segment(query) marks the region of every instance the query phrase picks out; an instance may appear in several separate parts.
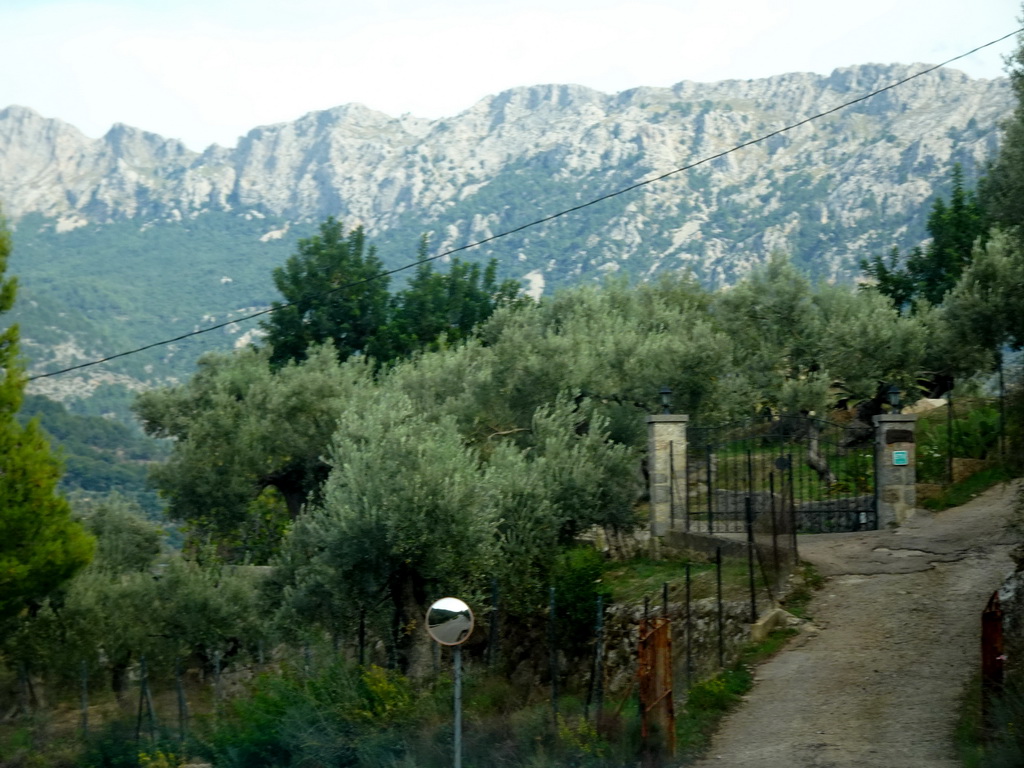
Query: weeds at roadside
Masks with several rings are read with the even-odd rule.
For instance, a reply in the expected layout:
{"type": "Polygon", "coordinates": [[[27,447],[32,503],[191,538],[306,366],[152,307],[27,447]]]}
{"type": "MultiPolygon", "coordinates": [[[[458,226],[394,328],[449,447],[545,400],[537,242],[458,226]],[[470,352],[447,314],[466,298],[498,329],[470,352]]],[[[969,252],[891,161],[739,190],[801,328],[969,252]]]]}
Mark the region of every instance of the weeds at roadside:
{"type": "Polygon", "coordinates": [[[811,619],[807,614],[807,608],[813,597],[815,592],[821,590],[825,583],[825,579],[812,564],[805,561],[801,563],[799,568],[793,577],[793,585],[787,595],[781,602],[782,607],[791,614],[802,619],[811,619]]]}
{"type": "Polygon", "coordinates": [[[1024,764],[1024,692],[1009,686],[1004,694],[993,701],[989,709],[988,722],[983,719],[981,703],[981,683],[980,674],[975,674],[966,686],[960,703],[959,716],[953,735],[957,755],[965,768],[1018,768],[1024,764]]]}
{"type": "Polygon", "coordinates": [[[798,631],[788,628],[771,632],[764,641],[746,646],[738,663],[711,679],[693,686],[688,693],[686,704],[677,718],[676,726],[678,755],[685,759],[692,759],[700,755],[708,746],[723,717],[738,705],[753,686],[753,669],[779,652],[798,631]]]}
{"type": "Polygon", "coordinates": [[[921,506],[932,511],[941,511],[954,507],[963,505],[981,493],[998,484],[1008,482],[1016,476],[1012,471],[1002,466],[993,466],[982,470],[970,476],[959,482],[943,488],[935,497],[922,500],[921,506]]]}

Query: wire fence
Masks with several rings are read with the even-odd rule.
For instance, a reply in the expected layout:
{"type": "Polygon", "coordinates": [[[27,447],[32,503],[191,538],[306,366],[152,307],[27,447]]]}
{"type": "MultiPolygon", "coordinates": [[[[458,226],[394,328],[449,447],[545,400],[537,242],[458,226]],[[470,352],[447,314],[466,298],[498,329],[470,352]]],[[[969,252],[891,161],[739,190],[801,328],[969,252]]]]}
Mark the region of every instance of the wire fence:
{"type": "MultiPolygon", "coordinates": [[[[724,540],[707,555],[669,562],[672,571],[661,584],[642,587],[651,593],[640,599],[597,594],[587,610],[580,612],[578,596],[549,589],[547,610],[535,617],[532,630],[515,626],[525,620],[503,609],[499,584],[493,583],[486,604],[473,607],[480,621],[466,649],[467,666],[477,674],[527,680],[528,699],[543,690],[550,703],[552,732],[557,732],[560,714],[577,713],[596,726],[609,719],[640,718],[641,625],[664,622],[670,646],[668,685],[674,706],[684,707],[688,689],[733,663],[749,638],[749,625],[778,599],[787,550],[771,546],[785,537],[764,518],[756,527],[753,549],[745,540],[724,540]],[[517,629],[539,642],[532,645],[515,640],[517,629]],[[582,613],[589,617],[585,622],[570,618],[582,613]]],[[[197,666],[197,656],[159,659],[155,667],[142,655],[124,672],[124,684],[112,700],[110,674],[95,660],[77,665],[77,676],[65,673],[61,679],[24,661],[16,668],[15,683],[8,691],[15,699],[3,706],[9,718],[30,717],[36,712],[77,699],[77,730],[84,736],[113,719],[131,720],[131,734],[137,742],[170,733],[182,741],[188,739],[195,717],[217,710],[236,695],[245,695],[246,684],[262,674],[278,675],[284,671],[313,678],[341,657],[358,666],[360,652],[355,637],[334,641],[326,637],[319,643],[279,645],[266,653],[262,645],[240,652],[227,659],[219,649],[206,649],[204,663],[197,666]]],[[[380,639],[363,639],[367,665],[387,665],[389,655],[380,639]]],[[[447,652],[432,644],[430,679],[445,674],[447,652]]]]}

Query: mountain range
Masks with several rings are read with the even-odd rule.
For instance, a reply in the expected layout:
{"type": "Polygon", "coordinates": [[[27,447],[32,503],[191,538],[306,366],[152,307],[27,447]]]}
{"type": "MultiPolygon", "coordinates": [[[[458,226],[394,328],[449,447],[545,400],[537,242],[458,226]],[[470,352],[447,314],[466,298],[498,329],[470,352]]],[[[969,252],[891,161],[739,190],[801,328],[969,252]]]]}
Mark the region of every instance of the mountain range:
{"type": "MultiPolygon", "coordinates": [[[[70,125],[15,105],[0,111],[0,205],[15,233],[11,271],[20,277],[18,318],[33,373],[48,371],[244,315],[276,299],[269,273],[328,215],[365,228],[389,269],[414,260],[420,235],[429,234],[431,254],[464,246],[668,173],[664,178],[459,254],[463,259],[498,259],[502,276],[518,278],[534,294],[616,273],[643,280],[667,271],[690,270],[707,286],[726,286],[779,249],[815,279],[851,281],[862,257],[921,243],[932,199],[948,190],[952,165],[960,162],[970,183],[998,147],[999,125],[1013,107],[1008,81],[973,79],[954,69],[936,70],[839,111],[732,152],[726,151],[906,78],[925,65],[868,65],[841,68],[828,75],[797,73],[762,79],[680,84],[607,94],[571,84],[522,87],[488,97],[455,116],[436,120],[389,116],[355,104],[308,114],[293,122],[254,128],[231,149],[215,145],[198,154],[177,141],[119,123],[100,139],[89,138],[70,125]]],[[[101,413],[130,390],[182,378],[202,349],[231,347],[251,338],[252,322],[33,384],[34,390],[101,413]]]]}

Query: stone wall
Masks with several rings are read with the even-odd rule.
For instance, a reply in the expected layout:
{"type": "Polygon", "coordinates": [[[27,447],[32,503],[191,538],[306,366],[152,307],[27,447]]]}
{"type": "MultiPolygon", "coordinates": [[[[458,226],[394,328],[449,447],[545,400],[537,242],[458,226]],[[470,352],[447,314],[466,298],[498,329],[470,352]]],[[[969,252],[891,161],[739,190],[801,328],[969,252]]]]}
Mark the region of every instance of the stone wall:
{"type": "MultiPolygon", "coordinates": [[[[643,605],[615,605],[610,607],[606,615],[604,668],[607,697],[612,699],[626,695],[637,675],[638,630],[643,614],[643,605]]],[[[692,683],[711,677],[719,671],[718,646],[717,602],[714,597],[691,602],[693,635],[692,640],[692,683]]],[[[741,601],[725,601],[723,605],[725,661],[727,667],[739,658],[739,652],[750,637],[749,620],[749,603],[741,601]]],[[[669,602],[668,614],[672,622],[672,646],[674,666],[674,687],[676,691],[684,690],[687,678],[686,661],[686,603],[669,602]]],[[[651,616],[661,616],[661,604],[651,610],[651,616]]]]}

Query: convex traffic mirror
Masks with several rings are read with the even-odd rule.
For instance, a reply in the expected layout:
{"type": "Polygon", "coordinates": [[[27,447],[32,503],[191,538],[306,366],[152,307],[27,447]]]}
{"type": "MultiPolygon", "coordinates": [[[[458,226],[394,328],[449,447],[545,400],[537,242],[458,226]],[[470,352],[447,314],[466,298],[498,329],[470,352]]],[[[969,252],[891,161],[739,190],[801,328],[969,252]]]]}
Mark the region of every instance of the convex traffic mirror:
{"type": "Polygon", "coordinates": [[[428,609],[426,622],[429,635],[440,644],[448,646],[454,646],[461,645],[471,635],[474,625],[474,619],[472,611],[466,603],[459,599],[451,597],[445,597],[434,602],[428,609]]]}

